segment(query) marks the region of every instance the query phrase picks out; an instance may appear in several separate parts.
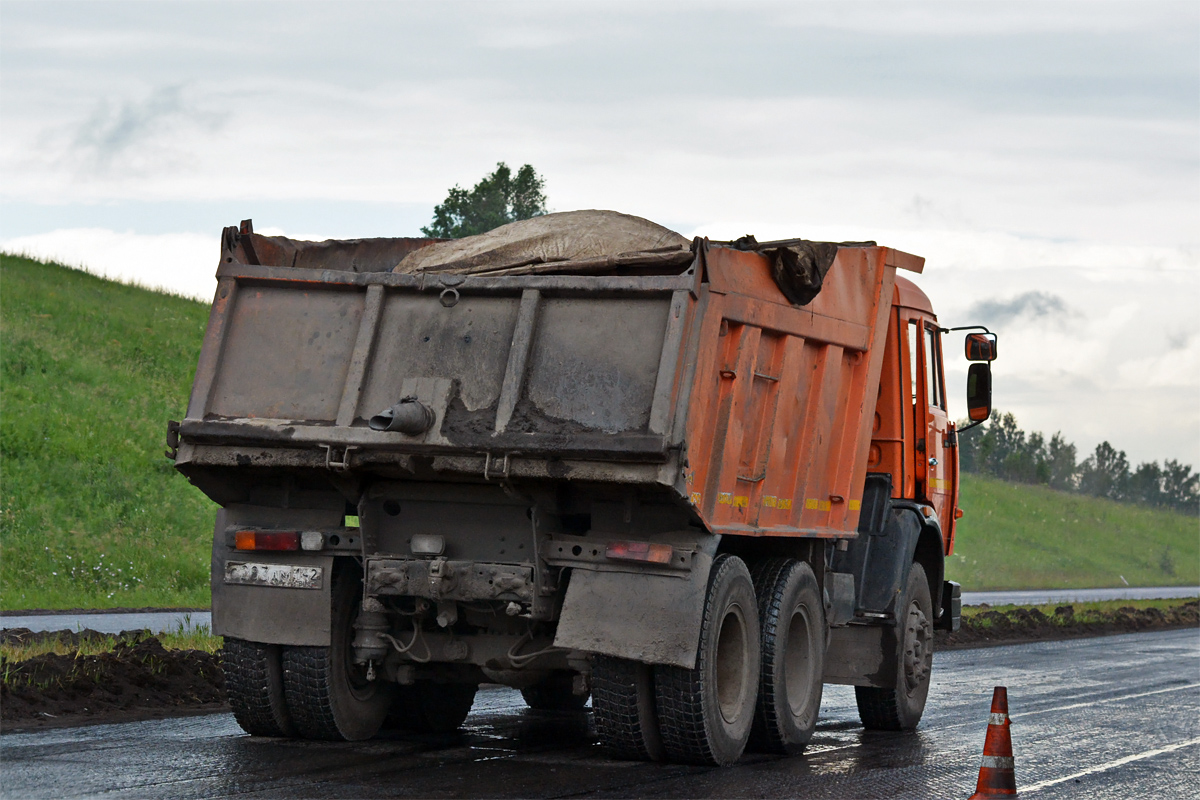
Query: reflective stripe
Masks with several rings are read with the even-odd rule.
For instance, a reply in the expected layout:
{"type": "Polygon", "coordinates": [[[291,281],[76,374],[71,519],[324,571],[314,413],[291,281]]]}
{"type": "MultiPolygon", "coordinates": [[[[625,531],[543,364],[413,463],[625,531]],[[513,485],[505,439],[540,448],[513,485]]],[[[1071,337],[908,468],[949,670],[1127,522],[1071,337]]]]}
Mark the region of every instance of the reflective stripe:
{"type": "Polygon", "coordinates": [[[1014,757],[990,756],[986,755],[982,757],[981,768],[1002,769],[1014,769],[1014,757]]]}
{"type": "Polygon", "coordinates": [[[989,725],[1004,725],[1008,720],[1008,715],[1004,713],[991,713],[989,719],[989,725]]]}

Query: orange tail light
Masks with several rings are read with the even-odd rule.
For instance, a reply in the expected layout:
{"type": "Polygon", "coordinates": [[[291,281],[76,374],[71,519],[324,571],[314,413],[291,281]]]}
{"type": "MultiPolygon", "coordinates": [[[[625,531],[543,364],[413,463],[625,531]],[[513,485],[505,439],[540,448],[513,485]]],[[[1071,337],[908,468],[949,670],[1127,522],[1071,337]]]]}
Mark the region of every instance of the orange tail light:
{"type": "Polygon", "coordinates": [[[628,542],[614,542],[609,544],[606,549],[606,557],[616,560],[640,561],[663,564],[671,563],[673,555],[673,547],[665,544],[632,541],[628,542]]]}
{"type": "Polygon", "coordinates": [[[242,530],[235,533],[235,549],[242,551],[287,551],[300,549],[300,532],[262,531],[242,530]]]}

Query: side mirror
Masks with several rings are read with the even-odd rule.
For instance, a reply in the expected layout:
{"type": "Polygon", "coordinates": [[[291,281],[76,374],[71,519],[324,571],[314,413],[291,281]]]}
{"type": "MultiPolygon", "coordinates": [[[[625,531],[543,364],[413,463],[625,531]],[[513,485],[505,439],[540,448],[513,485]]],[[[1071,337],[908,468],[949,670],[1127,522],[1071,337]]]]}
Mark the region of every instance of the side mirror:
{"type": "Polygon", "coordinates": [[[971,362],[989,362],[997,359],[997,340],[995,334],[989,333],[970,333],[965,338],[965,358],[971,362]]]}
{"type": "Polygon", "coordinates": [[[975,422],[981,422],[989,418],[992,408],[990,363],[975,363],[970,365],[968,372],[967,387],[968,418],[975,422]]]}

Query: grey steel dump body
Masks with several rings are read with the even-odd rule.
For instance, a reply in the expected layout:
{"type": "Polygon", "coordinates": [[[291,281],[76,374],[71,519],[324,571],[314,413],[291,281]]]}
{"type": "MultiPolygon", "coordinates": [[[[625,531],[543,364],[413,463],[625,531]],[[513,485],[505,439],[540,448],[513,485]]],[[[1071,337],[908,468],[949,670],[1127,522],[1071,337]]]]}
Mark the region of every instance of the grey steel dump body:
{"type": "MultiPolygon", "coordinates": [[[[677,478],[671,450],[680,437],[671,427],[686,296],[698,285],[693,267],[679,274],[625,277],[542,275],[516,277],[422,276],[351,270],[352,264],[326,257],[336,270],[250,264],[241,246],[227,246],[218,275],[218,288],[185,420],[177,466],[220,503],[237,502],[246,482],[241,469],[312,469],[324,473],[369,473],[396,478],[422,473],[485,479],[520,477],[674,484],[677,478]],[[420,436],[369,429],[368,420],[408,396],[434,410],[435,423],[420,436]]],[[[382,240],[395,243],[393,255],[424,240],[382,240]]],[[[253,238],[262,252],[267,236],[253,238]]],[[[373,268],[395,262],[378,257],[373,268]]]]}

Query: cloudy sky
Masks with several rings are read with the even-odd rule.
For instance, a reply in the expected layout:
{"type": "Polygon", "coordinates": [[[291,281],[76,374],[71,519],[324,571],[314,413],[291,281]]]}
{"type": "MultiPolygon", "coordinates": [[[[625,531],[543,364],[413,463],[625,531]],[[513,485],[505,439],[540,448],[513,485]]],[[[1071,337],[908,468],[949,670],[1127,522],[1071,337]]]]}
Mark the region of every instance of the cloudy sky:
{"type": "MultiPolygon", "coordinates": [[[[416,235],[451,184],[470,186],[498,162],[531,163],[545,176],[552,209],[611,208],[652,218],[689,236],[874,240],[927,257],[923,286],[946,325],[987,324],[1001,335],[994,398],[1027,429],[1061,432],[1086,452],[1105,438],[1137,461],[1176,458],[1200,467],[1200,5],[1195,2],[705,3],[555,3],[3,2],[0,9],[0,248],[59,258],[99,273],[210,298],[221,227],[252,216],[257,230],[304,238],[416,235]]],[[[948,377],[959,416],[965,365],[956,359],[948,377]]]]}

